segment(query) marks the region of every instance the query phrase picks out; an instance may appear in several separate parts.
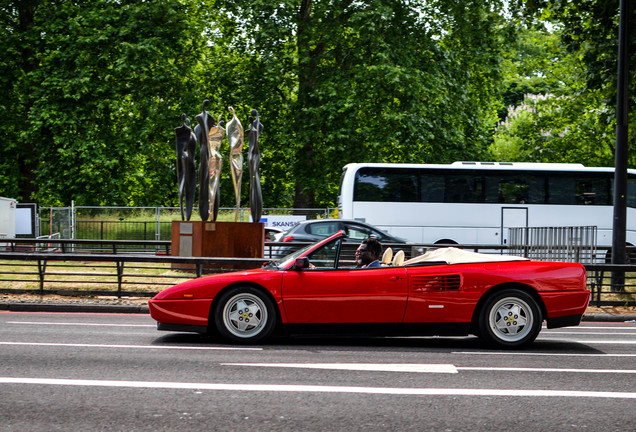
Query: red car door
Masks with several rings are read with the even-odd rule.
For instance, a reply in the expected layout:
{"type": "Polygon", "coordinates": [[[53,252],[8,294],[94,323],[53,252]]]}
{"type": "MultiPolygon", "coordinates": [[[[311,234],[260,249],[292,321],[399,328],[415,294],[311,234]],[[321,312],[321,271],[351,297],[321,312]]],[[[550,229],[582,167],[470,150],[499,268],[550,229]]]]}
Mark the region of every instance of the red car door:
{"type": "Polygon", "coordinates": [[[282,282],[282,295],[284,310],[289,324],[344,323],[402,323],[404,316],[408,292],[405,269],[401,267],[384,267],[371,269],[325,270],[286,270],[282,282]]]}

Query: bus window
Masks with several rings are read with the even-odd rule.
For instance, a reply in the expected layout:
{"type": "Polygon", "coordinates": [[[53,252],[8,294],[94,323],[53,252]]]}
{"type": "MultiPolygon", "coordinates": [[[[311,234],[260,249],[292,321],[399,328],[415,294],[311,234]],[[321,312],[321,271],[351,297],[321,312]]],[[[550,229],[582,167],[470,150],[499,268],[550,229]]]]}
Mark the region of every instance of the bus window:
{"type": "Polygon", "coordinates": [[[636,178],[629,178],[628,181],[627,207],[636,207],[636,178]]]}
{"type": "Polygon", "coordinates": [[[370,169],[360,169],[356,175],[354,190],[354,201],[361,201],[403,202],[417,202],[419,199],[419,187],[418,176],[413,172],[406,170],[370,169]]]}
{"type": "Polygon", "coordinates": [[[418,201],[419,191],[418,177],[408,172],[406,173],[390,173],[387,177],[387,186],[385,187],[384,194],[387,202],[414,202],[418,201]]]}
{"type": "Polygon", "coordinates": [[[435,203],[435,202],[439,203],[444,202],[445,185],[444,176],[443,174],[433,173],[422,173],[420,177],[421,187],[421,201],[424,202],[435,203]]]}
{"type": "Polygon", "coordinates": [[[548,204],[565,205],[576,205],[575,192],[576,186],[574,177],[558,176],[550,176],[548,182],[548,204]]]}
{"type": "Polygon", "coordinates": [[[446,185],[444,198],[444,202],[463,203],[476,203],[483,202],[484,198],[483,178],[467,175],[450,175],[446,177],[446,185]]]}
{"type": "Polygon", "coordinates": [[[382,191],[386,184],[386,180],[383,176],[363,173],[361,169],[356,175],[354,187],[354,201],[380,201],[382,196],[382,191]]]}
{"type": "Polygon", "coordinates": [[[546,177],[541,175],[527,175],[528,191],[528,204],[546,204],[546,177]]]}
{"type": "Polygon", "coordinates": [[[576,187],[575,191],[576,195],[576,203],[580,205],[611,205],[609,179],[605,178],[592,178],[580,177],[576,179],[576,187]]]}
{"type": "Polygon", "coordinates": [[[523,178],[509,178],[507,179],[501,179],[499,183],[499,192],[498,190],[499,203],[514,204],[528,204],[528,185],[523,178]]]}

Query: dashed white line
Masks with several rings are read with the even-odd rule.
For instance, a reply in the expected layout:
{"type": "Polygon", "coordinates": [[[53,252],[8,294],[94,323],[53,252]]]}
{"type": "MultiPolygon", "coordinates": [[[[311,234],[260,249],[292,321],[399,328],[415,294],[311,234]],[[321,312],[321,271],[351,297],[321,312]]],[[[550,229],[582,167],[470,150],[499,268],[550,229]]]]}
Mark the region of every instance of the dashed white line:
{"type": "Polygon", "coordinates": [[[261,367],[288,368],[313,369],[339,370],[360,371],[387,372],[405,372],[428,373],[457,373],[457,368],[451,364],[376,364],[354,363],[221,363],[221,365],[228,366],[261,367]]]}

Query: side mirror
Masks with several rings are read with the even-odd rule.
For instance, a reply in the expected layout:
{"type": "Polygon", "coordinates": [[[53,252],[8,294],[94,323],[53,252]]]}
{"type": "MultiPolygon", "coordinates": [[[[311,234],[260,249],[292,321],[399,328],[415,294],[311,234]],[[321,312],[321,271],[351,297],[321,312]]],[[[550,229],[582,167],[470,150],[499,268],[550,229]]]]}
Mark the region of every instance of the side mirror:
{"type": "Polygon", "coordinates": [[[296,258],[295,263],[295,269],[301,270],[304,269],[309,268],[309,259],[306,257],[299,257],[301,258],[296,258]]]}

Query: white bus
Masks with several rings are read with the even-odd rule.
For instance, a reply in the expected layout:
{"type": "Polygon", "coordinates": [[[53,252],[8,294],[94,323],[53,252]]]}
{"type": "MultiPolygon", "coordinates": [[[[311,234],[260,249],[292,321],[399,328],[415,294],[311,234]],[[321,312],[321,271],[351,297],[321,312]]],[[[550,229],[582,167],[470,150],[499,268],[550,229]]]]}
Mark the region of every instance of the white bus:
{"type": "MultiPolygon", "coordinates": [[[[596,226],[598,246],[612,246],[614,168],[586,167],[580,164],[513,163],[481,162],[456,162],[451,164],[406,164],[360,163],[348,164],[343,169],[338,200],[339,216],[344,219],[358,219],[377,226],[395,235],[423,244],[442,243],[476,245],[507,244],[509,227],[596,226]]],[[[629,245],[636,245],[636,169],[628,171],[627,229],[626,240],[629,245]]]]}

